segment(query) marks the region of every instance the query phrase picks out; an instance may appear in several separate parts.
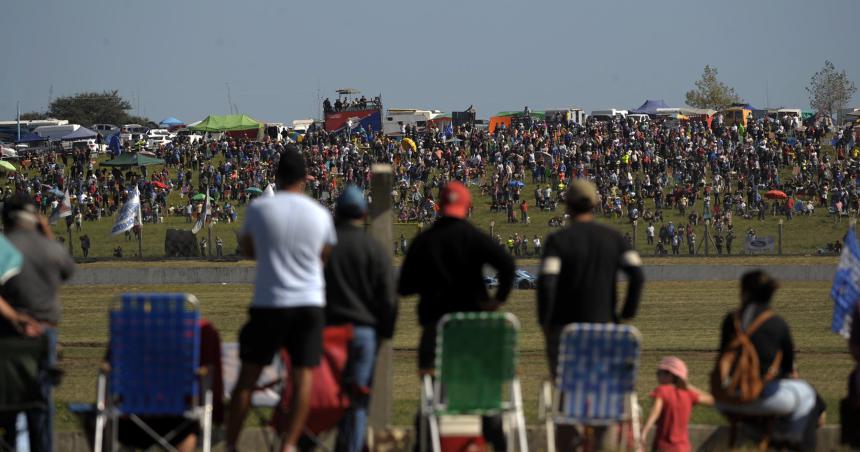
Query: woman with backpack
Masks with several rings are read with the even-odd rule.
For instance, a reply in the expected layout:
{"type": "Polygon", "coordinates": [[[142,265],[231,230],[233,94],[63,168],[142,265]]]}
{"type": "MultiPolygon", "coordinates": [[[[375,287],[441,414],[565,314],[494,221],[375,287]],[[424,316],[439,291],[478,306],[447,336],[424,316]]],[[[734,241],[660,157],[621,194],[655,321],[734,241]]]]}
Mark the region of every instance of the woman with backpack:
{"type": "Polygon", "coordinates": [[[813,439],[822,407],[817,408],[817,393],[806,381],[799,379],[795,370],[794,345],[788,325],[784,319],[776,315],[770,308],[771,299],[779,284],[764,271],[754,270],[743,275],[741,281],[741,308],[726,315],[722,324],[719,356],[711,378],[711,390],[717,402],[717,409],[728,415],[777,417],[778,421],[774,428],[774,436],[784,441],[799,445],[813,439]]]}

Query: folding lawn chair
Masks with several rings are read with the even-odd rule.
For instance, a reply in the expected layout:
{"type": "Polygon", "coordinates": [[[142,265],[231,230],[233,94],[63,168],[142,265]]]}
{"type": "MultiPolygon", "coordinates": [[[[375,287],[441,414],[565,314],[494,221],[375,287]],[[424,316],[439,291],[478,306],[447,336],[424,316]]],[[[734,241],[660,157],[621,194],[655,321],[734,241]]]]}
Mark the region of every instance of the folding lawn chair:
{"type": "Polygon", "coordinates": [[[545,381],[541,395],[539,411],[546,422],[548,451],[555,452],[555,429],[557,424],[596,426],[606,426],[631,421],[633,448],[639,447],[640,415],[635,386],[640,350],[641,335],[636,328],[628,325],[575,323],[565,326],[560,338],[558,368],[554,384],[545,381]]]}
{"type": "Polygon", "coordinates": [[[517,337],[520,325],[516,317],[508,313],[465,312],[449,314],[440,319],[437,327],[436,358],[436,379],[425,374],[421,396],[420,442],[423,450],[426,446],[429,432],[433,452],[441,452],[441,445],[438,417],[448,415],[481,415],[512,414],[517,432],[519,451],[528,451],[520,385],[516,372],[517,337]],[[506,401],[504,395],[506,389],[510,393],[506,401]]]}
{"type": "MultiPolygon", "coordinates": [[[[0,416],[12,418],[17,417],[17,413],[27,410],[47,408],[46,401],[42,394],[40,382],[46,375],[44,365],[47,361],[48,353],[48,341],[45,336],[39,337],[8,337],[0,338],[0,416]]],[[[16,444],[7,444],[0,435],[0,450],[14,450],[16,444]]]]}
{"type": "MultiPolygon", "coordinates": [[[[252,410],[264,432],[264,438],[268,450],[273,450],[277,442],[274,432],[268,433],[269,417],[270,411],[276,408],[280,400],[283,384],[286,377],[286,370],[280,356],[276,354],[271,363],[264,368],[252,393],[251,402],[252,410]]],[[[238,375],[241,365],[238,343],[223,343],[221,349],[221,353],[224,387],[224,398],[229,400],[233,389],[238,381],[238,375]]]]}
{"type": "Polygon", "coordinates": [[[110,449],[118,449],[118,422],[120,417],[127,417],[162,447],[169,451],[176,451],[168,442],[188,423],[199,422],[202,433],[202,450],[208,452],[211,448],[212,412],[213,395],[207,377],[200,367],[200,313],[197,299],[191,294],[123,294],[110,310],[110,368],[100,373],[98,382],[96,426],[94,451],[101,452],[106,429],[110,437],[110,449]],[[184,423],[162,437],[141,418],[154,419],[161,417],[182,417],[184,423]],[[201,387],[204,395],[200,401],[201,387]]]}

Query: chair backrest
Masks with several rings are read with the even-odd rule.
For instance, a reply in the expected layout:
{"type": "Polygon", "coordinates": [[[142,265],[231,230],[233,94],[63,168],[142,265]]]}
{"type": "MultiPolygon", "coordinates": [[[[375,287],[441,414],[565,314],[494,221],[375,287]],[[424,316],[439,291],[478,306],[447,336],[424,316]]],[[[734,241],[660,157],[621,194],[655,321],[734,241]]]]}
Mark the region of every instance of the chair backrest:
{"type": "Polygon", "coordinates": [[[43,376],[43,365],[47,362],[48,348],[47,337],[33,337],[0,337],[0,412],[13,411],[43,407],[46,402],[41,391],[40,380],[43,376]]]}
{"type": "Polygon", "coordinates": [[[110,383],[114,402],[121,412],[128,414],[155,415],[181,415],[196,404],[198,393],[197,373],[200,359],[200,314],[196,298],[189,294],[133,293],[120,295],[119,302],[110,311],[110,362],[111,366],[110,383]]]}
{"type": "Polygon", "coordinates": [[[628,325],[579,323],[567,325],[561,334],[556,386],[559,392],[556,415],[566,420],[586,422],[594,424],[609,423],[624,420],[627,415],[625,405],[627,396],[634,392],[640,352],[640,333],[636,328],[628,325]]]}
{"type": "Polygon", "coordinates": [[[490,414],[504,409],[504,386],[512,381],[516,374],[516,352],[519,323],[516,317],[507,313],[469,312],[448,314],[441,319],[437,327],[436,362],[437,375],[436,406],[442,411],[452,414],[490,414]]]}

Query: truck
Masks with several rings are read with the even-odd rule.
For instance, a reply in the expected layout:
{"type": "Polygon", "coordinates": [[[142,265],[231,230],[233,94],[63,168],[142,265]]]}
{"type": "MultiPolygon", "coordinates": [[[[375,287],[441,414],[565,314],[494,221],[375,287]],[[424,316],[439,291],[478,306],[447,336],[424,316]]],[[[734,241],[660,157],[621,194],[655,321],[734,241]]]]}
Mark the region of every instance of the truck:
{"type": "Polygon", "coordinates": [[[419,131],[423,131],[429,121],[442,114],[442,112],[437,110],[427,110],[408,108],[392,108],[387,110],[386,114],[383,120],[382,129],[384,134],[390,136],[395,136],[401,134],[402,127],[407,125],[417,127],[419,131]]]}

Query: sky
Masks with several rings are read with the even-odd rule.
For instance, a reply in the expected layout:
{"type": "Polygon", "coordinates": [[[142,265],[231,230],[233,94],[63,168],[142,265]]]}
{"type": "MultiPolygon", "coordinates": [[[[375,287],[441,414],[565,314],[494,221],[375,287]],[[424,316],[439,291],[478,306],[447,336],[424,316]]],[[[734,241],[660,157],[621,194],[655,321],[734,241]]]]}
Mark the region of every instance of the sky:
{"type": "MultiPolygon", "coordinates": [[[[227,89],[239,111],[262,121],[281,122],[319,116],[319,96],[335,98],[335,88],[357,88],[370,97],[381,94],[386,107],[462,110],[474,104],[480,118],[529,106],[532,110],[576,106],[587,109],[636,108],[646,99],[664,99],[670,106],[679,106],[706,64],[719,68],[719,78],[755,107],[810,108],[806,91],[810,78],[828,59],[860,85],[860,60],[855,36],[860,1],[739,0],[699,1],[584,0],[580,1],[388,0],[349,1],[221,0],[9,0],[0,16],[0,39],[5,43],[0,71],[0,119],[14,119],[18,101],[22,112],[45,111],[50,99],[90,91],[116,90],[133,104],[133,112],[157,121],[173,115],[189,123],[211,114],[229,114],[227,89]]],[[[848,105],[860,106],[859,94],[848,105]]]]}

